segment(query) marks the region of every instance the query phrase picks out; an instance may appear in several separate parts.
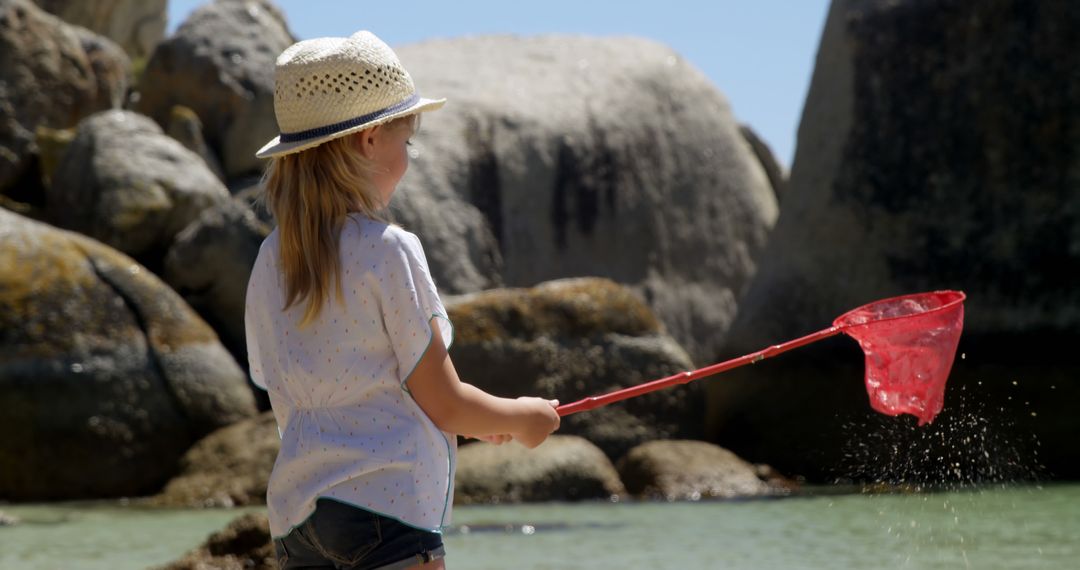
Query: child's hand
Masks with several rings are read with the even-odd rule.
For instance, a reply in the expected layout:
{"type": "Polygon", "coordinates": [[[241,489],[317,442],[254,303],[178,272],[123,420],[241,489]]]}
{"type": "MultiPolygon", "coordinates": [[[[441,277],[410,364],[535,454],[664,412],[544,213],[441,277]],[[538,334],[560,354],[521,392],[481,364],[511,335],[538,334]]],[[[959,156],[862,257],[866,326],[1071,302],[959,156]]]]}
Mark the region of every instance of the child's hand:
{"type": "Polygon", "coordinates": [[[523,397],[516,399],[522,407],[522,430],[511,434],[514,439],[531,449],[540,445],[547,437],[551,433],[558,429],[560,425],[560,417],[555,409],[559,404],[558,400],[549,400],[532,397],[523,397]]]}

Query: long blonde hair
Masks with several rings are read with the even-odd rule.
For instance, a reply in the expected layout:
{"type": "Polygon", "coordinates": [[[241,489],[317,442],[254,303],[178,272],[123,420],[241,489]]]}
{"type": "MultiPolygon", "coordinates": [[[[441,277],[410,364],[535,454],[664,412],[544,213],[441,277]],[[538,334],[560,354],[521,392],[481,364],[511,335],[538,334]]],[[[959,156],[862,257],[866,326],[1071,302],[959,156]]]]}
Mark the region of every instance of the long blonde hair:
{"type": "MultiPolygon", "coordinates": [[[[349,212],[358,212],[374,220],[387,221],[382,212],[386,205],[381,203],[372,181],[373,164],[355,148],[354,134],[329,141],[311,149],[271,158],[263,177],[266,202],[278,225],[279,267],[283,277],[285,293],[285,309],[307,302],[300,326],[305,326],[317,318],[329,297],[332,281],[337,301],[344,303],[339,254],[340,231],[349,212]]],[[[405,121],[415,121],[415,115],[396,119],[382,128],[398,128],[405,121]]]]}

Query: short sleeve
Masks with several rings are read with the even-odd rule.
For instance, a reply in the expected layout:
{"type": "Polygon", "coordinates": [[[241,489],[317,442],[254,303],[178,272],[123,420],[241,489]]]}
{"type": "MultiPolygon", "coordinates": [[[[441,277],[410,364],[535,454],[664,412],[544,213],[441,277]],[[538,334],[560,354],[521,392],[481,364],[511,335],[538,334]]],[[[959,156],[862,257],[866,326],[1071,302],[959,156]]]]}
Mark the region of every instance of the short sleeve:
{"type": "Polygon", "coordinates": [[[387,234],[392,246],[387,253],[378,275],[380,299],[384,324],[399,366],[400,382],[404,385],[426,351],[432,339],[431,323],[433,319],[439,328],[447,349],[452,344],[453,330],[430,273],[424,252],[418,238],[412,234],[391,226],[393,231],[387,234]]]}

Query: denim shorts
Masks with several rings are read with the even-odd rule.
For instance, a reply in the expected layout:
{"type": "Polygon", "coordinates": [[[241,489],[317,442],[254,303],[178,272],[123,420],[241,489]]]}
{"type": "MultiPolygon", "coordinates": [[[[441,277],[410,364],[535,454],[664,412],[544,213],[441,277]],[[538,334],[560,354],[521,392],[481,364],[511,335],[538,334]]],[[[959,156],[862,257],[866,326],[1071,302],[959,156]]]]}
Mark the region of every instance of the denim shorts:
{"type": "Polygon", "coordinates": [[[445,557],[441,534],[414,528],[398,521],[361,508],[330,499],[321,498],[316,501],[316,510],[304,523],[296,527],[285,537],[273,540],[279,566],[283,570],[302,568],[312,568],[342,570],[391,570],[404,568],[445,557]]]}

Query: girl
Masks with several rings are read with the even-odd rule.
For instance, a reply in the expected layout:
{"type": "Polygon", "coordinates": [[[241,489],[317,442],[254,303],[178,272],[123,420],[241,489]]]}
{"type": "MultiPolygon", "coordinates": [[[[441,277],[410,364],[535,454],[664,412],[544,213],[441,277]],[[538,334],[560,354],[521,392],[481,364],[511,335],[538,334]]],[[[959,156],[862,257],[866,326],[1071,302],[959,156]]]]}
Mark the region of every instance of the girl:
{"type": "Polygon", "coordinates": [[[266,493],[270,523],[281,568],[444,568],[440,530],[448,523],[453,490],[456,433],[500,443],[514,438],[531,449],[558,427],[557,402],[535,398],[497,398],[459,380],[447,352],[453,333],[417,237],[380,217],[407,167],[409,140],[419,125],[419,113],[440,108],[445,100],[422,99],[391,49],[368,31],[347,38],[322,38],[299,42],[282,53],[276,64],[274,105],[280,134],[256,154],[271,158],[265,176],[266,199],[278,225],[262,244],[248,284],[245,319],[251,374],[256,384],[268,390],[282,442],[266,493]]]}

